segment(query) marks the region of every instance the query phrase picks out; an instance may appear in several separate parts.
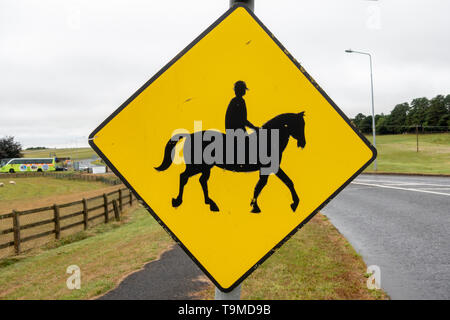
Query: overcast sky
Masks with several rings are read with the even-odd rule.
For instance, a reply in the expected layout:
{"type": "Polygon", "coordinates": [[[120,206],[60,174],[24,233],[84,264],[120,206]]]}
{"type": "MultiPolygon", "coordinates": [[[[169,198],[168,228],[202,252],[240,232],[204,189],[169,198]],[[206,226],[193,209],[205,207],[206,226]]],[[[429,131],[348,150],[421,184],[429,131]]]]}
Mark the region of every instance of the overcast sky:
{"type": "MultiPolygon", "coordinates": [[[[222,14],[228,9],[229,0],[174,0],[170,1],[136,0],[60,0],[48,1],[0,0],[0,136],[12,135],[25,146],[72,147],[86,146],[89,133],[153,75],[222,14]]],[[[375,106],[377,113],[388,113],[396,104],[424,96],[431,98],[436,94],[450,94],[450,0],[381,0],[377,2],[361,0],[255,0],[255,13],[348,116],[353,118],[358,112],[370,114],[370,81],[368,56],[344,53],[347,48],[371,52],[374,58],[375,106]]]]}

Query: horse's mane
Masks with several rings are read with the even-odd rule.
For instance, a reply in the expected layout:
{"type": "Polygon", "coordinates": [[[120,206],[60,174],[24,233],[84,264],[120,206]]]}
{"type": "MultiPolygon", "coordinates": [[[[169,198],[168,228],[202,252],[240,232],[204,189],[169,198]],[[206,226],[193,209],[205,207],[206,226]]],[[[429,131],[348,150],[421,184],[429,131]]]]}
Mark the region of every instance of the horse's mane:
{"type": "MultiPolygon", "coordinates": [[[[279,128],[282,124],[292,120],[294,120],[300,115],[296,113],[283,113],[285,114],[280,114],[271,119],[262,125],[262,128],[279,128]]],[[[303,116],[303,113],[301,113],[301,116],[303,116]]]]}

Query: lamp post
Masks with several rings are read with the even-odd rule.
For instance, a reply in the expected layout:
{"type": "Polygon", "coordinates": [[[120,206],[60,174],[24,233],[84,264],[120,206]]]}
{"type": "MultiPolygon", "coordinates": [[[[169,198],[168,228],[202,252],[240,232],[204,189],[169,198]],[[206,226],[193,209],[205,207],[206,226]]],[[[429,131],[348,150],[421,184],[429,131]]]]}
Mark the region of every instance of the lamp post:
{"type": "MultiPolygon", "coordinates": [[[[351,49],[345,50],[346,53],[354,53],[361,54],[369,56],[370,64],[370,68],[371,86],[371,90],[372,110],[372,122],[373,140],[373,144],[376,149],[376,133],[375,122],[374,101],[373,78],[373,76],[372,57],[370,53],[358,51],[355,51],[351,49]]],[[[377,171],[377,159],[375,159],[374,162],[374,170],[377,171]]]]}

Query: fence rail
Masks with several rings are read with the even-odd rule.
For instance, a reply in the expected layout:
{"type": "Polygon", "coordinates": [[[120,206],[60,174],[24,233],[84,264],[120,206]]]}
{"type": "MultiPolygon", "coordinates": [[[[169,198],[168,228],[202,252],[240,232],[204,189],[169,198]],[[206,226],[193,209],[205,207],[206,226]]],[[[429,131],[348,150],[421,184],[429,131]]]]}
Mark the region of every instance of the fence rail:
{"type": "Polygon", "coordinates": [[[126,205],[131,207],[136,200],[131,191],[126,188],[122,188],[115,191],[103,194],[99,196],[67,203],[20,211],[14,210],[10,213],[0,214],[0,222],[10,219],[12,220],[12,227],[0,225],[0,236],[13,236],[11,240],[0,243],[0,249],[14,247],[15,254],[20,254],[22,251],[22,244],[29,241],[47,237],[54,234],[55,239],[61,239],[61,232],[70,229],[81,226],[86,230],[95,219],[103,218],[104,223],[108,223],[111,215],[116,221],[120,221],[121,213],[126,205]],[[32,217],[37,216],[37,221],[29,222],[24,221],[26,217],[32,217]],[[51,230],[42,231],[37,229],[52,224],[51,230]],[[78,216],[82,220],[73,221],[78,216]],[[38,213],[47,213],[38,217],[38,213]],[[23,231],[27,231],[26,236],[23,231]],[[101,199],[101,202],[95,201],[101,199]]]}
{"type": "Polygon", "coordinates": [[[122,183],[120,179],[115,176],[111,174],[101,174],[101,175],[81,173],[79,172],[18,172],[16,173],[4,173],[0,175],[0,177],[10,178],[37,177],[50,177],[58,179],[78,180],[85,181],[96,181],[111,185],[117,185],[122,183]]]}

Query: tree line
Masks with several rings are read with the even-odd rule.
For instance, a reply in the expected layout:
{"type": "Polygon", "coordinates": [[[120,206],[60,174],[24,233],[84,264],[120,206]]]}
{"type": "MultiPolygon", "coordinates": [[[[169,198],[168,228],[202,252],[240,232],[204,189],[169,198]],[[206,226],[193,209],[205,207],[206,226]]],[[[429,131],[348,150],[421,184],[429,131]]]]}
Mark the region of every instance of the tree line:
{"type": "Polygon", "coordinates": [[[29,147],[24,150],[44,150],[48,148],[46,147],[41,147],[37,146],[39,147],[29,147]]]}
{"type": "MultiPolygon", "coordinates": [[[[376,131],[379,134],[395,134],[413,132],[418,128],[422,132],[448,132],[450,128],[450,94],[446,95],[438,95],[430,100],[424,97],[415,99],[408,103],[408,102],[397,104],[388,116],[382,113],[375,115],[376,131]]],[[[372,133],[372,115],[366,116],[360,112],[352,121],[355,126],[363,133],[372,133]]]]}
{"type": "Polygon", "coordinates": [[[0,159],[11,158],[19,158],[23,156],[22,153],[22,147],[20,143],[15,141],[14,142],[14,137],[10,136],[6,136],[8,137],[0,138],[0,159]]]}

